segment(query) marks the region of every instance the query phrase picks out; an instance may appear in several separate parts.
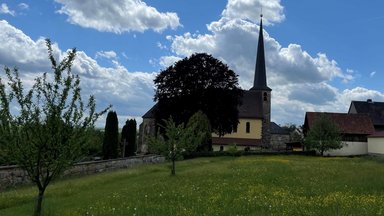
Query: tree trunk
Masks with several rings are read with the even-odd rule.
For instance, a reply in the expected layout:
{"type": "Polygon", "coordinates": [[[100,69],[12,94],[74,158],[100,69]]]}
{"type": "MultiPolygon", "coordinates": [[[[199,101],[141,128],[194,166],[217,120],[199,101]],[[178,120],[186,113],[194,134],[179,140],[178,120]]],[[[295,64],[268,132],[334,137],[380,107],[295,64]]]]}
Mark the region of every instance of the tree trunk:
{"type": "Polygon", "coordinates": [[[39,189],[39,193],[37,199],[35,209],[35,214],[33,215],[37,216],[41,216],[42,204],[44,196],[45,188],[43,189],[39,189]]]}
{"type": "Polygon", "coordinates": [[[174,176],[175,174],[175,159],[172,159],[172,164],[171,175],[174,176]]]}

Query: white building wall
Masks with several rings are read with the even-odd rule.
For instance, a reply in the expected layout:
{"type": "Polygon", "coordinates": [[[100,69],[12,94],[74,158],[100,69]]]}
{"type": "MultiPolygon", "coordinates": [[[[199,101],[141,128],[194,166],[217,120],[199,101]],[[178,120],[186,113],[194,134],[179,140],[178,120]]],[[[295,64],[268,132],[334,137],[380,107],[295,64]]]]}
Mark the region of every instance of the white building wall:
{"type": "Polygon", "coordinates": [[[366,155],[368,152],[368,146],[367,142],[345,142],[344,140],[343,145],[344,146],[340,149],[327,151],[325,152],[324,153],[325,156],[343,156],[362,155],[366,155]]]}
{"type": "Polygon", "coordinates": [[[368,153],[371,154],[384,154],[384,137],[368,137],[368,153]]]}

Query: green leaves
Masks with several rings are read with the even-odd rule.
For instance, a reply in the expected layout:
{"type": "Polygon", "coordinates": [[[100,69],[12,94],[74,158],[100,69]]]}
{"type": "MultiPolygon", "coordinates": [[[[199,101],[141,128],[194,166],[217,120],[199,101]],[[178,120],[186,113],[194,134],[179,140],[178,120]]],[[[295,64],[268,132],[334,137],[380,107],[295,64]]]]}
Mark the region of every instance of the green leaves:
{"type": "Polygon", "coordinates": [[[238,84],[238,78],[234,71],[230,70],[225,64],[210,55],[203,53],[198,53],[177,62],[173,65],[162,71],[154,80],[156,87],[155,101],[158,101],[158,108],[155,114],[158,123],[172,115],[175,122],[186,124],[191,116],[199,110],[203,111],[208,117],[213,131],[220,135],[232,132],[232,130],[238,123],[238,105],[240,104],[242,92],[238,84]]]}
{"type": "Polygon", "coordinates": [[[326,151],[333,149],[340,149],[342,146],[340,130],[338,126],[326,115],[322,115],[314,122],[313,126],[307,135],[305,142],[306,147],[310,149],[314,149],[320,151],[321,155],[326,151]]]}
{"type": "Polygon", "coordinates": [[[32,182],[35,182],[39,189],[40,193],[44,192],[51,180],[58,176],[82,155],[82,146],[86,141],[86,133],[94,124],[98,117],[107,111],[109,107],[100,112],[96,112],[96,105],[94,97],[90,97],[86,107],[84,107],[80,91],[80,77],[72,74],[71,67],[76,55],[76,48],[68,51],[67,56],[59,62],[55,59],[54,54],[50,40],[46,39],[46,43],[48,51],[48,57],[52,65],[53,74],[44,73],[41,77],[37,77],[34,84],[30,90],[25,91],[17,69],[4,68],[6,83],[0,78],[0,141],[2,152],[8,156],[10,161],[13,161],[26,170],[32,182]]]}

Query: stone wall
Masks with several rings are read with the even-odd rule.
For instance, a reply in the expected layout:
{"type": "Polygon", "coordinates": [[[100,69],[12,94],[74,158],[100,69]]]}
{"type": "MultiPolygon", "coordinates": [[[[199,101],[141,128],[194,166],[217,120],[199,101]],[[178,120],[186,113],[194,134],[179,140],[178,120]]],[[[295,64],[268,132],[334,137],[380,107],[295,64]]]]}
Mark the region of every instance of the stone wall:
{"type": "MultiPolygon", "coordinates": [[[[71,168],[64,172],[64,176],[86,175],[95,173],[108,171],[117,169],[128,168],[143,164],[150,164],[161,163],[165,161],[165,159],[163,156],[153,155],[146,155],[144,156],[137,156],[126,158],[109,160],[93,161],[87,162],[83,162],[76,164],[71,168]]],[[[24,184],[29,182],[26,172],[17,166],[0,166],[0,192],[6,188],[21,184],[24,184]]]]}
{"type": "Polygon", "coordinates": [[[290,137],[289,134],[272,134],[270,140],[271,148],[275,150],[285,150],[286,148],[286,142],[289,142],[290,137]]]}

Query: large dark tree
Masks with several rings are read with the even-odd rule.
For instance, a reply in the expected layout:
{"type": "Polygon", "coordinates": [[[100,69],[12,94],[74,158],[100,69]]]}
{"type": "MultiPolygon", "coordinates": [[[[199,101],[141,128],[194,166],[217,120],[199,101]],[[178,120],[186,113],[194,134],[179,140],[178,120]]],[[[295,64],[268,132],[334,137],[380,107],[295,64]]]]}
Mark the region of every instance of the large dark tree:
{"type": "Polygon", "coordinates": [[[110,159],[117,158],[118,156],[118,120],[116,112],[112,111],[110,111],[107,116],[104,134],[103,149],[103,158],[106,159],[110,159]]]}
{"type": "Polygon", "coordinates": [[[131,156],[135,155],[136,149],[136,136],[137,132],[136,130],[137,124],[135,119],[129,119],[131,120],[127,120],[122,130],[121,138],[122,148],[124,152],[124,156],[131,156]]]}
{"type": "Polygon", "coordinates": [[[154,81],[157,88],[154,100],[158,102],[158,108],[156,114],[156,121],[159,122],[172,116],[176,124],[187,123],[189,118],[195,113],[200,110],[208,116],[212,130],[220,136],[232,132],[233,128],[237,127],[238,121],[238,107],[241,102],[241,98],[242,90],[239,88],[237,75],[224,64],[220,61],[210,55],[203,53],[198,53],[179,61],[161,72],[154,81]]]}

